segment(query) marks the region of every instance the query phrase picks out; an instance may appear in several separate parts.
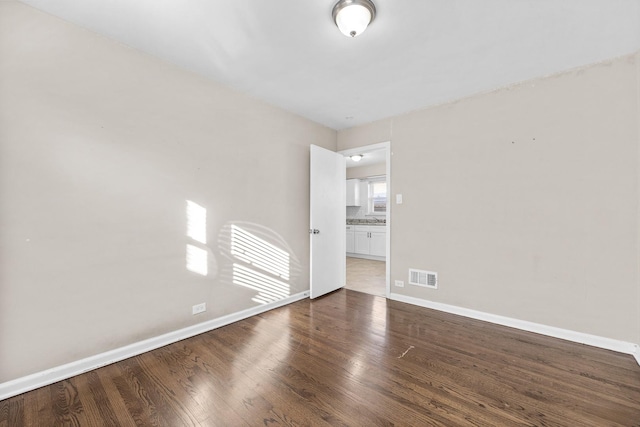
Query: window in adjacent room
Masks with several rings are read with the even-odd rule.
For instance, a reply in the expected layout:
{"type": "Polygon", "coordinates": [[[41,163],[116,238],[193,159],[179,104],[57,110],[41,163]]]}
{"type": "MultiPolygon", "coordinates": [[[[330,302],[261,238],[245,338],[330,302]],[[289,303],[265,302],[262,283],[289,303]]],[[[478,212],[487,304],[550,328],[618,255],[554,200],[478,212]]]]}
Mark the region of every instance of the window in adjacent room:
{"type": "Polygon", "coordinates": [[[386,213],[387,205],[387,186],[385,177],[381,177],[377,178],[370,178],[368,185],[368,214],[379,214],[381,215],[386,213]]]}

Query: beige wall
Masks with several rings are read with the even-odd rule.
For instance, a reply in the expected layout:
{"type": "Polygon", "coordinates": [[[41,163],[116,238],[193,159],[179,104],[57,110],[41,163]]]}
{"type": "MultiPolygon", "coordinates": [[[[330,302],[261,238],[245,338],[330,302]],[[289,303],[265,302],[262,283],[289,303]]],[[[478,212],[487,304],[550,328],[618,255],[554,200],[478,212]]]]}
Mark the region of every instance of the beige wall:
{"type": "Polygon", "coordinates": [[[363,126],[356,127],[339,131],[337,135],[337,144],[340,150],[345,150],[377,143],[390,141],[392,139],[394,119],[382,119],[363,126]]]}
{"type": "Polygon", "coordinates": [[[356,167],[347,168],[346,173],[347,179],[358,178],[368,178],[366,177],[385,175],[386,173],[386,167],[385,163],[376,164],[356,167]]]}
{"type": "Polygon", "coordinates": [[[417,112],[338,133],[338,150],[391,139],[392,194],[403,193],[403,205],[391,204],[391,280],[406,280],[409,267],[439,272],[439,290],[414,287],[392,288],[392,292],[533,322],[640,344],[639,219],[639,152],[640,129],[639,54],[417,112]]]}
{"type": "Polygon", "coordinates": [[[308,290],[308,203],[309,143],[336,149],[336,132],[236,93],[220,85],[15,2],[0,2],[0,383],[12,379],[253,306],[256,292],[231,283],[231,260],[224,255],[227,225],[237,223],[292,253],[291,294],[308,290]],[[207,208],[207,245],[210,275],[204,277],[185,270],[186,235],[186,199],[207,208]],[[192,317],[191,306],[206,301],[208,312],[192,317]]]}

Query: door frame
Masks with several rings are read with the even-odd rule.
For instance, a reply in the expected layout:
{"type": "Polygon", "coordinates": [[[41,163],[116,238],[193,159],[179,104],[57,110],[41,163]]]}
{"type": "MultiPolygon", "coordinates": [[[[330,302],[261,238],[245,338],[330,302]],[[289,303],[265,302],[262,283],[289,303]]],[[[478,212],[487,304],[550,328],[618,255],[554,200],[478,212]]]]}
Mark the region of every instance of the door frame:
{"type": "MultiPolygon", "coordinates": [[[[386,229],[386,247],[385,276],[386,286],[385,297],[389,299],[391,291],[390,269],[391,261],[390,251],[391,233],[391,207],[392,203],[391,190],[391,141],[383,142],[337,151],[346,157],[353,155],[367,153],[367,151],[385,150],[385,160],[387,192],[386,229]]],[[[342,237],[345,241],[343,245],[346,248],[346,236],[344,232],[342,237]]],[[[346,268],[344,282],[346,285],[346,268]]]]}

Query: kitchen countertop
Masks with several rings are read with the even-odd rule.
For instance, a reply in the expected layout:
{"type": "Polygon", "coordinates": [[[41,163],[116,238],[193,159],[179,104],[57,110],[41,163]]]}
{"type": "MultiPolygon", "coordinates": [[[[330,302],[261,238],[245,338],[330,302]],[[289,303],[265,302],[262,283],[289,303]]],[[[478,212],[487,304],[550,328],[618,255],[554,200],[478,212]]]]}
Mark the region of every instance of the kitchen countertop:
{"type": "Polygon", "coordinates": [[[355,219],[357,220],[347,220],[346,225],[358,225],[377,226],[383,226],[387,225],[385,221],[367,220],[361,220],[355,219]]]}

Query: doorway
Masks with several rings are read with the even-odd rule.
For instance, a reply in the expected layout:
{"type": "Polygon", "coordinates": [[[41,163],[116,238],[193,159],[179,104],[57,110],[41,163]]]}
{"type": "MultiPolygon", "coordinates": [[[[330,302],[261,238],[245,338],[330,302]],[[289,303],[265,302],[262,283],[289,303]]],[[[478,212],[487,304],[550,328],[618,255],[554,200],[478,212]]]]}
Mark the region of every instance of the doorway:
{"type": "Polygon", "coordinates": [[[388,297],[390,290],[390,157],[390,141],[341,151],[339,153],[345,156],[346,176],[347,180],[346,187],[346,267],[345,288],[379,296],[388,297]]]}

